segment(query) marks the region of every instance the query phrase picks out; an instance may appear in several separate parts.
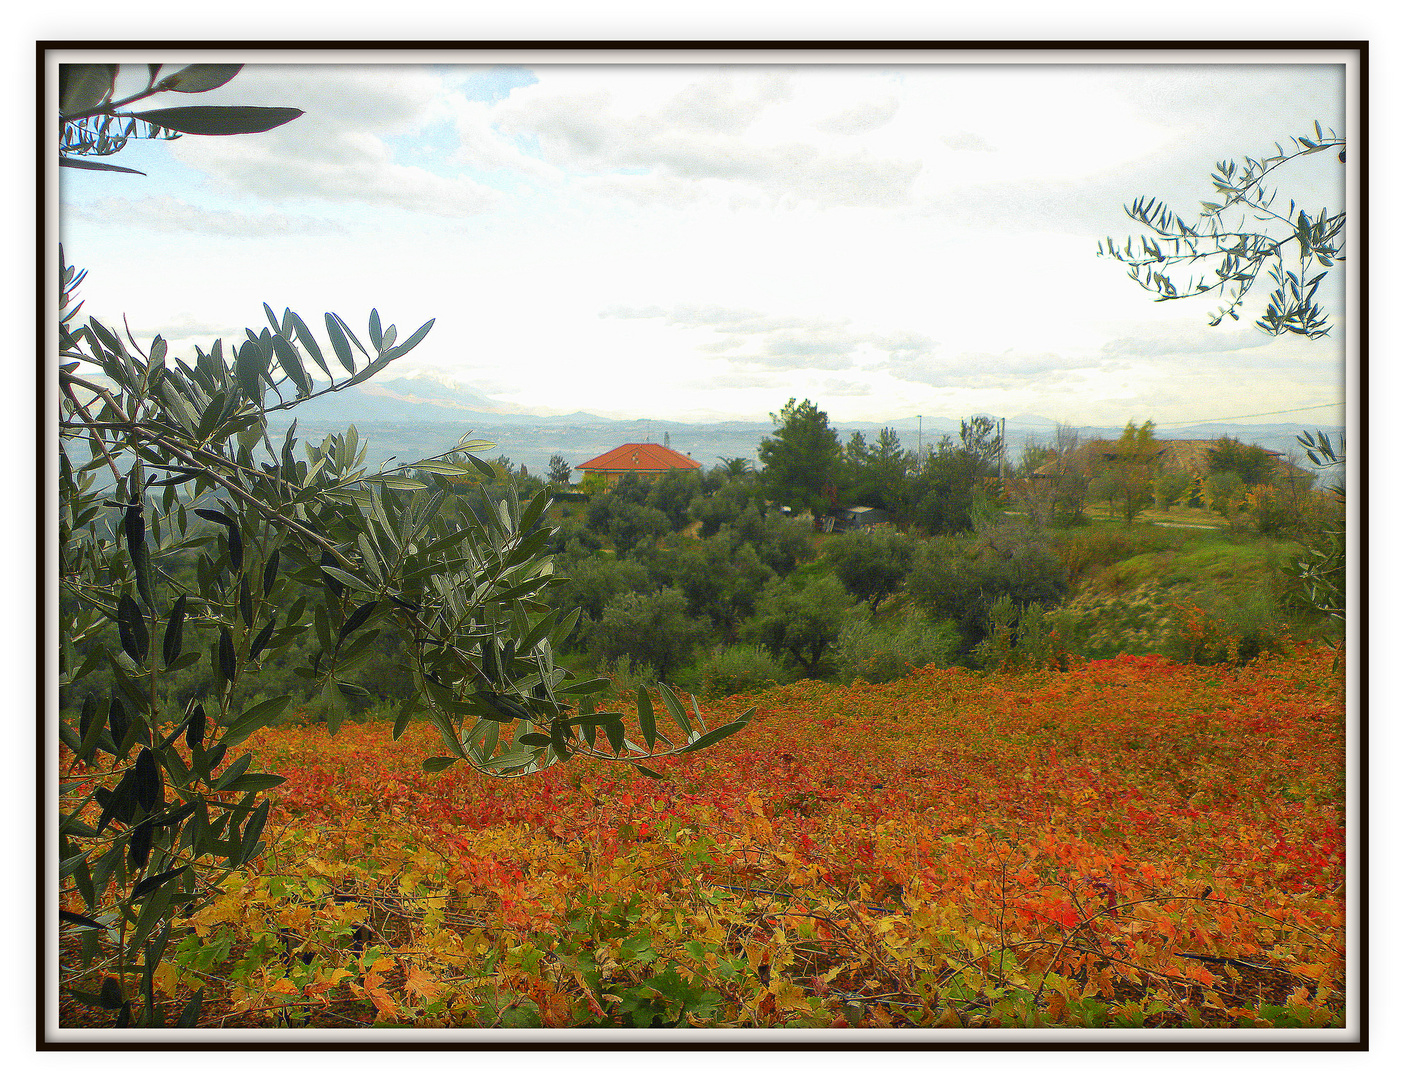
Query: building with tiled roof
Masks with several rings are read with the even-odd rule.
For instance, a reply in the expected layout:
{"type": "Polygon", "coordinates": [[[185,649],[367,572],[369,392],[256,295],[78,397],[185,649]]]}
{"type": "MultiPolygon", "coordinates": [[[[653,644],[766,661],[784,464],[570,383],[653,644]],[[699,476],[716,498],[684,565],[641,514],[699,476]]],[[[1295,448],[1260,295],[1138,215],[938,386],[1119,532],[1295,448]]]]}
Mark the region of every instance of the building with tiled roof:
{"type": "Polygon", "coordinates": [[[652,443],[628,443],[602,454],[575,467],[584,474],[585,479],[596,476],[600,477],[610,486],[623,476],[632,473],[641,476],[658,476],[675,469],[693,470],[701,468],[699,462],[666,446],[652,443]]]}
{"type": "MultiPolygon", "coordinates": [[[[1180,472],[1198,476],[1207,476],[1211,471],[1209,456],[1219,439],[1199,439],[1165,440],[1157,440],[1157,463],[1164,473],[1180,472]]],[[[1064,465],[1054,453],[1049,454],[1048,460],[1031,473],[1034,480],[1054,478],[1066,472],[1092,473],[1098,466],[1114,460],[1116,456],[1114,440],[1096,439],[1081,444],[1064,465]]],[[[1266,454],[1291,471],[1300,471],[1297,466],[1289,465],[1279,451],[1265,450],[1266,454]]]]}

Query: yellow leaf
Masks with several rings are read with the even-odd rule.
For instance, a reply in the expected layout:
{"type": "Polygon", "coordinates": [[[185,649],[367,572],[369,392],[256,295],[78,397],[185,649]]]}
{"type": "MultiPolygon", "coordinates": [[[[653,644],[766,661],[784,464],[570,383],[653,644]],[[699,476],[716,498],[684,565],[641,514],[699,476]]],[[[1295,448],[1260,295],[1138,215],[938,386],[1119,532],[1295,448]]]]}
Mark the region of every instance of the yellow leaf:
{"type": "Polygon", "coordinates": [[[409,964],[406,979],[404,991],[426,1002],[436,999],[441,993],[441,988],[426,971],[409,964]]]}
{"type": "Polygon", "coordinates": [[[179,969],[168,963],[162,962],[157,965],[153,980],[155,987],[168,997],[173,995],[179,980],[179,969]]]}

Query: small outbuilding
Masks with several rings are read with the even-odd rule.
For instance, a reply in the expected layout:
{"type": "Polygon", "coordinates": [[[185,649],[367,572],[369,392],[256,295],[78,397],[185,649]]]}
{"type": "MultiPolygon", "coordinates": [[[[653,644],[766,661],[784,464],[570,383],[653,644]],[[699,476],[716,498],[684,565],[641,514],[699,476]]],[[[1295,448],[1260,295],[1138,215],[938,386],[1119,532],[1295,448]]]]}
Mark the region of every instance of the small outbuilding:
{"type": "Polygon", "coordinates": [[[830,515],[824,518],[821,527],[824,532],[868,531],[877,526],[889,524],[891,519],[883,509],[862,506],[840,508],[835,515],[830,515]]]}

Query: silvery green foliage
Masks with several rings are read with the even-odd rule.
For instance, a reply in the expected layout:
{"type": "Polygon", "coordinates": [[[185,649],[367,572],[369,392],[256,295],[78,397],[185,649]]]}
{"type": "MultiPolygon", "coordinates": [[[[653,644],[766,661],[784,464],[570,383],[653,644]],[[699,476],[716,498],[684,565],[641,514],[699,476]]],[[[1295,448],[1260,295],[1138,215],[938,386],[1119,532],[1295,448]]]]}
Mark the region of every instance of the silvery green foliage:
{"type": "MultiPolygon", "coordinates": [[[[1346,638],[1347,564],[1346,524],[1342,512],[1325,527],[1305,540],[1303,553],[1296,562],[1295,572],[1307,604],[1326,619],[1330,638],[1341,649],[1346,638]]],[[[1313,465],[1341,469],[1345,461],[1342,444],[1336,448],[1327,434],[1318,430],[1313,436],[1307,432],[1297,438],[1313,465]]],[[[1329,490],[1342,502],[1345,493],[1341,482],[1330,486],[1329,490]]]]}
{"type": "MultiPolygon", "coordinates": [[[[59,678],[61,688],[103,671],[111,691],[89,695],[58,733],[73,755],[60,784],[66,807],[58,826],[62,927],[81,936],[81,961],[62,981],[75,1000],[114,1011],[117,1024],[164,1025],[153,977],[177,921],[217,897],[223,879],[263,850],[269,791],[283,778],[254,771],[252,755],[236,750],[256,731],[289,715],[291,694],[243,701],[236,688],[281,659],[311,656],[295,673],[318,694],[334,735],[339,706],[361,694],[356,667],[381,634],[399,637],[414,689],[397,711],[395,738],[416,718],[427,717],[443,739],[444,753],[423,763],[436,771],[461,762],[494,775],[523,776],[577,755],[636,762],[701,749],[743,728],[750,714],[709,731],[662,688],[677,738],[661,736],[648,706],[642,747],[626,740],[621,714],[593,708],[608,680],[579,681],[554,662],[555,649],[574,626],[543,599],[556,582],[544,522],[548,490],[522,506],[513,492],[480,514],[467,496],[496,470],[479,456],[491,444],[469,440],[424,461],[371,467],[355,429],[303,446],[294,423],[275,440],[268,421],[308,400],[364,382],[416,347],[432,329],[432,319],[403,338],[373,310],[362,333],[328,312],[321,341],[298,314],[264,305],[268,325],[181,359],[159,335],[145,347],[94,319],[80,322],[76,290],[84,277],[60,253],[59,678]],[[172,675],[204,666],[206,691],[183,700],[173,693],[172,675]]],[[[74,116],[109,114],[116,71],[70,72],[61,91],[74,116]]],[[[174,131],[255,130],[247,117],[166,109],[159,117],[174,131]]],[[[153,65],[150,85],[196,93],[233,77],[223,69],[161,78],[153,65]]],[[[71,153],[112,153],[110,142],[84,148],[75,135],[71,153]]],[[[193,1024],[201,1006],[196,996],[178,1020],[193,1024]]]]}
{"type": "Polygon", "coordinates": [[[1274,155],[1218,163],[1212,177],[1216,200],[1201,202],[1197,221],[1190,223],[1158,199],[1144,195],[1125,208],[1130,219],[1152,232],[1118,245],[1109,237],[1098,251],[1128,265],[1130,278],[1161,301],[1215,293],[1228,301],[1208,319],[1214,327],[1226,316],[1236,321],[1246,296],[1264,270],[1275,283],[1265,311],[1255,325],[1274,336],[1286,332],[1317,339],[1330,333],[1329,316],[1314,299],[1319,286],[1335,263],[1343,261],[1345,213],[1323,209],[1311,214],[1291,200],[1286,211],[1276,205],[1277,170],[1298,159],[1325,152],[1336,153],[1342,165],[1347,140],[1315,123],[1312,135],[1291,138],[1288,150],[1277,142],[1274,155]],[[1173,280],[1173,270],[1187,271],[1182,282],[1173,280]]]}

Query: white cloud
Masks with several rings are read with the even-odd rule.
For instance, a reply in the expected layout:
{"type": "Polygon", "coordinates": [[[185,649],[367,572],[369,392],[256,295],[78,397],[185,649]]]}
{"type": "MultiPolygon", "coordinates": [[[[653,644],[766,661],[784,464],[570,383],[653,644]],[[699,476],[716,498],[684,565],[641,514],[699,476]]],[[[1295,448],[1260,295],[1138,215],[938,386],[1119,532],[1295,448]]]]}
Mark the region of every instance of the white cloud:
{"type": "Polygon", "coordinates": [[[342,224],[322,218],[273,212],[241,212],[199,207],[171,196],[149,196],[141,199],[107,198],[88,205],[64,208],[64,213],[73,218],[107,224],[140,221],[143,227],[163,232],[200,234],[252,238],[280,237],[292,233],[309,236],[347,232],[342,224]]]}
{"type": "Polygon", "coordinates": [[[443,83],[427,69],[395,67],[345,67],[333,65],[315,68],[249,67],[207,102],[222,103],[224,96],[245,105],[286,105],[303,109],[304,116],[263,134],[230,138],[182,138],[171,144],[174,158],[205,173],[216,188],[275,201],[308,198],[384,207],[433,216],[458,217],[477,213],[500,204],[495,190],[462,176],[443,176],[421,167],[399,163],[386,139],[416,130],[451,113],[443,83]]]}
{"type": "MultiPolygon", "coordinates": [[[[1287,407],[1341,369],[1343,326],[1326,342],[1270,342],[1245,324],[1210,329],[1192,304],[1156,305],[1094,248],[1104,234],[1127,232],[1122,203],[1159,191],[1190,207],[1219,156],[1264,151],[1308,110],[1338,111],[1327,73],[1246,69],[930,65],[893,71],[864,66],[571,66],[545,63],[527,75],[422,67],[249,68],[207,103],[291,105],[308,110],[302,119],[263,135],[223,139],[185,138],[150,150],[154,165],[185,164],[208,183],[199,189],[180,168],[114,188],[98,174],[64,178],[64,238],[91,270],[91,311],[129,311],[168,334],[186,318],[207,345],[225,319],[258,318],[263,298],[304,312],[366,313],[372,304],[408,325],[440,319],[415,360],[532,406],[638,415],[765,414],[793,394],[841,396],[848,413],[870,417],[1007,410],[1077,418],[1102,407],[1113,414],[1158,391],[1211,400],[1213,414],[1287,407]],[[201,239],[201,275],[171,275],[189,262],[194,238],[201,239]]],[[[1307,185],[1306,205],[1328,205],[1341,173],[1332,166],[1307,185]]]]}
{"type": "MultiPolygon", "coordinates": [[[[493,110],[501,131],[537,140],[544,160],[570,173],[611,176],[613,193],[659,201],[703,198],[715,193],[702,185],[708,180],[738,185],[777,200],[805,200],[826,206],[895,206],[907,199],[921,163],[908,157],[874,155],[863,149],[832,146],[813,118],[803,116],[808,86],[806,79],[783,72],[741,69],[738,73],[678,68],[627,72],[600,83],[598,75],[581,75],[577,69],[544,73],[537,84],[517,90],[493,110]],[[639,172],[653,182],[646,184],[613,175],[623,170],[639,172]]],[[[853,132],[874,126],[877,118],[869,115],[865,124],[848,123],[853,132]]]]}
{"type": "Polygon", "coordinates": [[[817,122],[815,126],[821,131],[841,135],[851,135],[871,131],[883,126],[892,120],[900,107],[899,99],[892,95],[878,101],[864,101],[852,106],[833,116],[817,122]]]}

